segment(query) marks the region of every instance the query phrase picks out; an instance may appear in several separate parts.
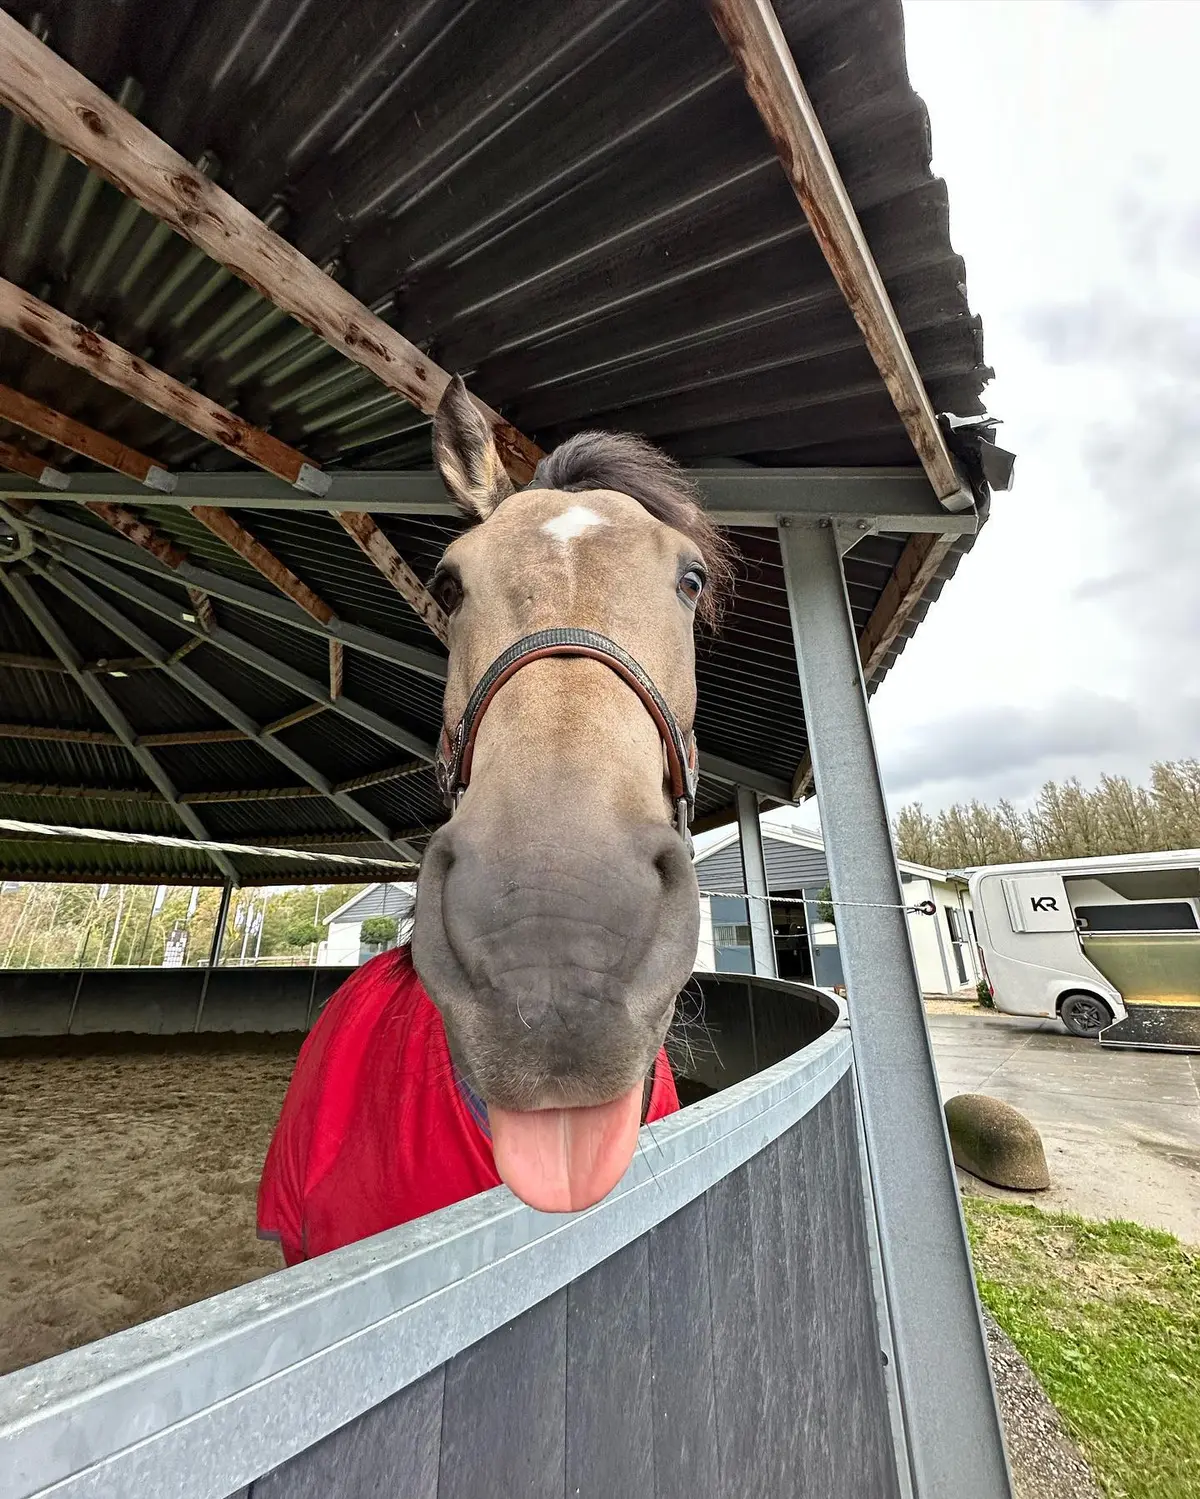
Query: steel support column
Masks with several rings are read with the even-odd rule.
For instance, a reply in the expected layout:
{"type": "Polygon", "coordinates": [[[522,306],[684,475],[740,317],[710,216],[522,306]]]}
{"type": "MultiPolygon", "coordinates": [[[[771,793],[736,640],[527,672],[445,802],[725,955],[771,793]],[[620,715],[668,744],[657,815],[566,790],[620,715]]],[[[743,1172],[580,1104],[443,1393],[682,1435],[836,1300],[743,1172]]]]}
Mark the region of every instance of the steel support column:
{"type": "Polygon", "coordinates": [[[959,1199],[868,714],[866,694],[834,525],[783,523],[780,538],[808,735],[838,925],[865,1136],[874,1190],[882,1262],[916,1499],[1011,1499],[1011,1486],[959,1199]]]}
{"type": "Polygon", "coordinates": [[[218,911],[211,941],[208,961],[206,966],[193,1029],[198,1033],[213,970],[218,966],[229,914],[234,887],[232,883],[227,882],[222,888],[218,911]]]}
{"type": "Polygon", "coordinates": [[[749,788],[739,785],[736,789],[736,804],[739,838],[750,926],[753,964],[755,975],[773,978],[778,977],[768,884],[757,794],[749,788]]]}

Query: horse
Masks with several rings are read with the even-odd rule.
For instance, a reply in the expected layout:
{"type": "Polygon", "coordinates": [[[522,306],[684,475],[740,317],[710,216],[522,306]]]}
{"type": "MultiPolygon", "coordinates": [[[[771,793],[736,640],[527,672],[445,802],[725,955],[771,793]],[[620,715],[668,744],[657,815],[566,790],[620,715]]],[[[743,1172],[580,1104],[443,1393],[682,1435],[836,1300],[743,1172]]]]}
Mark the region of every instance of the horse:
{"type": "Polygon", "coordinates": [[[264,1172],[259,1205],[260,1232],[281,1238],[288,1261],[328,1249],[503,1181],[525,1203],[551,1213],[587,1208],[611,1192],[631,1162],[641,1124],[679,1107],[663,1047],[679,995],[692,972],[699,936],[699,899],[688,828],[695,797],[696,626],[714,627],[732,576],[730,544],[706,515],[692,480],[665,454],[633,434],[584,432],[557,446],[519,491],[506,472],[491,428],[456,376],[441,399],[433,425],[434,464],[470,525],[444,552],[428,587],[448,619],[448,664],[437,772],[450,817],[430,839],[420,868],[410,946],[371,961],[328,1003],[301,1052],[264,1172]]]}

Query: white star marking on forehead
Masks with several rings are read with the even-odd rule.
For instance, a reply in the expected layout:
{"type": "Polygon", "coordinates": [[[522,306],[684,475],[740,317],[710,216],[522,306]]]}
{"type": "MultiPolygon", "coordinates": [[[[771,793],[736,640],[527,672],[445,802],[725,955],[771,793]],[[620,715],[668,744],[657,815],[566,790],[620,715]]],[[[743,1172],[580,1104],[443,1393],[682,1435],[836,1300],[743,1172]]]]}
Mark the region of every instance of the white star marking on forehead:
{"type": "Polygon", "coordinates": [[[561,543],[565,543],[578,537],[591,528],[608,524],[607,520],[584,506],[572,505],[569,509],[543,524],[542,530],[561,543]]]}

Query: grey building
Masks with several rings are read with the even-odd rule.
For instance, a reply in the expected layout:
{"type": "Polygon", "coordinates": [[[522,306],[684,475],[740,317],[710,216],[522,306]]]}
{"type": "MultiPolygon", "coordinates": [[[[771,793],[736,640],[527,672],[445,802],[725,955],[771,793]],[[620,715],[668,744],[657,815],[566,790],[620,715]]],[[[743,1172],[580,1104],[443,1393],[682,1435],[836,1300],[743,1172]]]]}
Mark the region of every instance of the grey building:
{"type": "MultiPolygon", "coordinates": [[[[779,976],[834,989],[845,987],[835,923],[829,920],[829,872],[820,835],[806,830],[763,822],[762,835],[779,976]]],[[[912,911],[907,919],[923,993],[950,993],[975,986],[980,976],[967,884],[960,875],[899,860],[902,889],[909,904],[934,903],[933,915],[912,911]]],[[[740,842],[734,826],[698,837],[695,866],[701,890],[701,932],[696,966],[698,971],[753,972],[748,905],[740,842]]]]}

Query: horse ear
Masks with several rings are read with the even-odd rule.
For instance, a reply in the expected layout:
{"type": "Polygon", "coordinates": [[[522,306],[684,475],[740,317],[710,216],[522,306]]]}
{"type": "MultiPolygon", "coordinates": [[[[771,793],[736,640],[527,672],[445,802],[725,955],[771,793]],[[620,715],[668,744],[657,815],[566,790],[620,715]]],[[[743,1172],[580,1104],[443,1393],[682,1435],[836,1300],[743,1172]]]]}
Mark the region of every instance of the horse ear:
{"type": "Polygon", "coordinates": [[[445,389],[435,416],[433,428],[433,449],[436,466],[448,490],[459,506],[471,517],[484,521],[515,489],[504,468],[489,425],[470,397],[460,376],[455,375],[445,389]]]}

